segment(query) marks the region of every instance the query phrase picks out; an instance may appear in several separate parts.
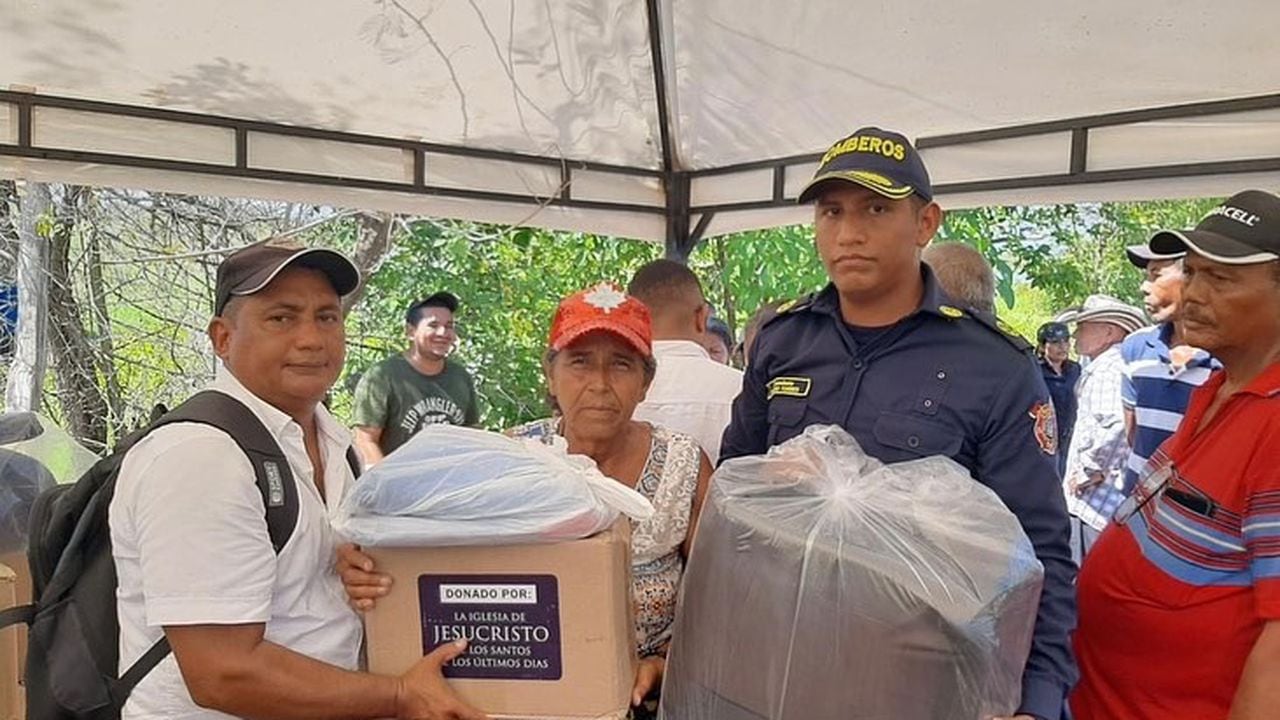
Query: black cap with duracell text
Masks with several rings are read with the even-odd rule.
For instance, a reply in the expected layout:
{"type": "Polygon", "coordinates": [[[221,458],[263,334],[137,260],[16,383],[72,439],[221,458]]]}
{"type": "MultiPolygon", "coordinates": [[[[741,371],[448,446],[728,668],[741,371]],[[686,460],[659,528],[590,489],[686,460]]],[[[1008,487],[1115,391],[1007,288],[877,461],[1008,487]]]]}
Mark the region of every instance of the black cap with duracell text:
{"type": "Polygon", "coordinates": [[[1149,247],[1155,253],[1174,253],[1188,250],[1216,262],[1236,265],[1257,264],[1280,259],[1280,196],[1260,190],[1246,190],[1236,194],[1212,210],[1191,230],[1167,230],[1156,233],[1150,240],[1149,247]]]}
{"type": "Polygon", "coordinates": [[[262,290],[285,268],[291,266],[311,268],[324,273],[339,296],[344,296],[356,289],[360,282],[360,273],[351,261],[337,251],[321,248],[308,248],[289,239],[273,238],[252,244],[234,252],[218,266],[215,295],[215,315],[220,315],[232,296],[250,295],[262,290]]]}
{"type": "Polygon", "coordinates": [[[932,190],[929,175],[919,154],[907,138],[901,134],[874,127],[864,127],[834,144],[825,154],[813,178],[800,193],[798,202],[805,203],[816,199],[817,188],[826,181],[838,180],[855,183],[891,199],[902,199],[914,194],[926,201],[932,200],[932,190]]]}

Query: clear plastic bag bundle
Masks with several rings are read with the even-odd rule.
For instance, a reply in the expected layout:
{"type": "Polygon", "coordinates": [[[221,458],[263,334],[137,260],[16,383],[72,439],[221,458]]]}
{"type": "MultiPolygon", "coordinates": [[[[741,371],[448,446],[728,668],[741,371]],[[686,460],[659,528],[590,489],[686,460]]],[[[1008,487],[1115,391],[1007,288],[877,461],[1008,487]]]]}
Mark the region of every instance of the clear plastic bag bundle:
{"type": "Polygon", "coordinates": [[[991,490],[973,480],[962,466],[941,456],[887,466],[866,455],[852,437],[836,426],[812,427],[766,454],[727,461],[713,477],[682,590],[662,698],[662,714],[669,720],[977,720],[995,715],[1012,715],[1019,702],[1022,670],[1028,655],[1044,572],[1017,520],[991,490]]]}
{"type": "Polygon", "coordinates": [[[371,546],[422,546],[489,545],[568,541],[590,536],[611,526],[621,513],[640,520],[652,515],[653,507],[641,494],[602,474],[589,457],[566,454],[563,445],[549,446],[534,440],[517,439],[490,432],[441,424],[429,426],[361,477],[344,497],[336,524],[338,532],[354,542],[371,546]]]}
{"type": "Polygon", "coordinates": [[[38,494],[58,483],[73,482],[96,461],[96,457],[48,419],[32,412],[11,412],[0,415],[0,554],[26,549],[29,531],[28,523],[32,506],[38,494]]]}

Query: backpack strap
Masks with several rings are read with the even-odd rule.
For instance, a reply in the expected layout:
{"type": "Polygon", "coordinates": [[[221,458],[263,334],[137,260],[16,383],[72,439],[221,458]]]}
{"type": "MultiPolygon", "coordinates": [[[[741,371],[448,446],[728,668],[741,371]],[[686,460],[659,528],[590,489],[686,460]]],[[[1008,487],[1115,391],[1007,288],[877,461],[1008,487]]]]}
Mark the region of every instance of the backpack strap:
{"type": "Polygon", "coordinates": [[[172,651],[166,636],[161,636],[138,660],[133,663],[119,679],[110,684],[108,692],[117,715],[119,715],[136,685],[172,651]]]}
{"type": "Polygon", "coordinates": [[[346,460],[352,472],[354,479],[359,479],[362,473],[361,465],[359,457],[355,449],[354,445],[349,445],[346,452],[346,460]]]}
{"type": "Polygon", "coordinates": [[[37,608],[35,604],[26,604],[12,607],[0,610],[0,629],[20,623],[30,625],[34,620],[37,608]]]}
{"type": "Polygon", "coordinates": [[[177,422],[193,422],[215,427],[230,436],[250,460],[254,470],[256,483],[262,496],[269,535],[275,552],[279,554],[292,535],[298,521],[299,505],[297,489],[286,457],[270,432],[246,405],[225,393],[206,389],[196,394],[157,421],[150,429],[177,422]]]}

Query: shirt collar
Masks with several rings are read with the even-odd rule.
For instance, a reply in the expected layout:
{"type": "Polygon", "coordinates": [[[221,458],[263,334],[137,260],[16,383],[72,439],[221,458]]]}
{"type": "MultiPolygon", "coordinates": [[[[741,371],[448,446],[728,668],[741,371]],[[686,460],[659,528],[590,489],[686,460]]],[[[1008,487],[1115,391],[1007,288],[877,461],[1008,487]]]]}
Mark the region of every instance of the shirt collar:
{"type": "Polygon", "coordinates": [[[1155,332],[1147,332],[1145,339],[1145,343],[1150,349],[1154,351],[1158,359],[1167,365],[1171,363],[1169,340],[1172,338],[1173,330],[1173,325],[1170,321],[1158,325],[1154,328],[1155,332]]]}
{"type": "Polygon", "coordinates": [[[1090,360],[1088,364],[1084,366],[1083,372],[1091,375],[1096,374],[1099,369],[1105,367],[1109,364],[1118,361],[1122,364],[1122,352],[1121,343],[1117,343],[1108,347],[1096,357],[1090,360]]]}
{"type": "Polygon", "coordinates": [[[810,307],[815,311],[839,317],[839,300],[838,293],[833,283],[829,282],[815,297],[810,307]]]}
{"type": "MultiPolygon", "coordinates": [[[[1271,364],[1245,387],[1235,394],[1247,394],[1265,398],[1275,397],[1280,394],[1280,361],[1271,364]]],[[[1209,398],[1216,396],[1226,379],[1226,373],[1217,369],[1200,387],[1199,391],[1203,393],[1209,398]]],[[[1206,399],[1205,403],[1212,402],[1206,399]]]]}
{"type": "Polygon", "coordinates": [[[710,356],[705,347],[695,342],[687,340],[654,340],[652,344],[654,357],[669,356],[698,357],[710,360],[710,356]]]}
{"type": "Polygon", "coordinates": [[[923,262],[920,264],[922,278],[924,286],[921,302],[917,312],[926,312],[951,319],[957,309],[953,299],[948,296],[938,283],[934,273],[928,264],[923,262]]]}
{"type": "Polygon", "coordinates": [[[1263,397],[1272,397],[1280,395],[1280,360],[1270,365],[1241,391],[1243,392],[1263,397]]]}
{"type": "MultiPolygon", "coordinates": [[[[250,408],[268,430],[276,437],[282,437],[291,424],[298,427],[291,416],[255,395],[244,386],[232,372],[219,361],[212,387],[240,401],[250,408]]],[[[317,404],[316,411],[317,429],[321,435],[336,442],[350,444],[349,432],[339,424],[322,404],[317,404]]]]}
{"type": "MultiPolygon", "coordinates": [[[[915,311],[902,319],[924,312],[949,319],[953,318],[958,308],[950,297],[943,291],[930,267],[922,262],[920,268],[923,284],[922,300],[915,311]]],[[[829,282],[815,298],[811,306],[816,311],[839,317],[839,296],[834,284],[829,282]]]]}
{"type": "MultiPolygon", "coordinates": [[[[1158,357],[1162,362],[1168,364],[1172,362],[1170,353],[1171,347],[1169,343],[1172,338],[1174,327],[1173,322],[1164,322],[1157,327],[1157,332],[1149,334],[1145,341],[1147,345],[1155,350],[1158,357]]],[[[1220,366],[1214,357],[1207,351],[1197,348],[1191,359],[1187,363],[1185,368],[1206,367],[1216,369],[1220,366]]]]}
{"type": "Polygon", "coordinates": [[[1057,377],[1066,377],[1071,370],[1073,366],[1078,367],[1079,364],[1068,358],[1062,364],[1062,372],[1055,371],[1052,366],[1046,358],[1042,356],[1037,356],[1037,360],[1040,365],[1048,369],[1057,377]]]}

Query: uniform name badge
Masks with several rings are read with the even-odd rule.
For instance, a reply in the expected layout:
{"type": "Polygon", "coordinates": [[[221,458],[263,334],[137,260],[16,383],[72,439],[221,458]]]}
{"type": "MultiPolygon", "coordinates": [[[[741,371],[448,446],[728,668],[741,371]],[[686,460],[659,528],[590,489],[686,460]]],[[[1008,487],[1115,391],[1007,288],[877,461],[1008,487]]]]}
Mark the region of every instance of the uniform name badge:
{"type": "Polygon", "coordinates": [[[789,376],[775,377],[767,383],[767,399],[770,400],[777,396],[797,397],[801,398],[806,397],[810,394],[812,382],[811,378],[789,376]]]}

